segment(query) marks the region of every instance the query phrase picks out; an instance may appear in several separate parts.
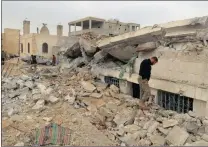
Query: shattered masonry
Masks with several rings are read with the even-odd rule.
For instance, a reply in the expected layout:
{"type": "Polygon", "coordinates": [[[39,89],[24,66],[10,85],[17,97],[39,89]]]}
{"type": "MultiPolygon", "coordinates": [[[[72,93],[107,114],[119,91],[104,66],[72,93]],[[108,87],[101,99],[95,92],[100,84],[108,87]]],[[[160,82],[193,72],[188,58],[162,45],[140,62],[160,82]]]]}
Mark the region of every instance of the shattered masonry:
{"type": "MultiPolygon", "coordinates": [[[[133,146],[155,146],[166,145],[171,146],[175,145],[196,146],[208,146],[208,107],[207,103],[208,97],[208,48],[207,44],[208,32],[208,16],[155,25],[151,27],[141,28],[140,30],[113,37],[103,36],[97,36],[92,32],[78,36],[76,41],[68,43],[66,39],[59,44],[60,48],[59,56],[60,64],[55,67],[44,67],[38,66],[38,71],[34,74],[28,72],[29,65],[25,64],[20,64],[21,68],[25,74],[7,77],[3,77],[2,82],[2,139],[3,145],[33,145],[34,138],[31,134],[34,128],[40,128],[51,123],[55,123],[72,130],[70,145],[133,146]],[[152,105],[150,110],[144,112],[138,108],[139,99],[133,97],[136,92],[134,87],[137,82],[140,62],[144,59],[155,55],[159,57],[159,62],[152,70],[152,77],[150,81],[151,92],[155,97],[155,103],[151,101],[152,105]],[[158,105],[161,98],[159,94],[162,90],[170,100],[172,95],[179,95],[179,97],[186,97],[192,99],[193,111],[187,111],[187,113],[178,113],[174,111],[164,109],[158,105]],[[134,55],[138,55],[133,66],[127,68],[121,79],[118,78],[124,66],[134,55]],[[130,68],[133,68],[133,73],[129,76],[130,68]]],[[[180,106],[172,103],[167,103],[173,106],[180,106]]]]}

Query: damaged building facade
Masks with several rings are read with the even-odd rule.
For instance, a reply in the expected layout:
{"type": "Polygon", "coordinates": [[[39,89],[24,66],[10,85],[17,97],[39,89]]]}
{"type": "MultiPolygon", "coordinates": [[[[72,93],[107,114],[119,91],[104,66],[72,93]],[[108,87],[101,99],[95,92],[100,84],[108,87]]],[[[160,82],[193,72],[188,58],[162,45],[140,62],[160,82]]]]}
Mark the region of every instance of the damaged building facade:
{"type": "Polygon", "coordinates": [[[165,23],[143,28],[135,32],[128,33],[118,36],[104,39],[97,42],[97,46],[101,51],[99,52],[102,58],[98,59],[103,59],[108,54],[126,63],[135,55],[137,56],[134,61],[132,74],[130,76],[129,71],[132,69],[127,67],[126,71],[117,65],[108,65],[106,62],[105,65],[93,66],[92,71],[100,77],[103,82],[112,83],[120,87],[121,92],[139,98],[139,85],[138,80],[140,63],[141,63],[143,59],[150,58],[151,56],[155,56],[159,57],[159,63],[152,67],[151,79],[149,82],[151,89],[151,93],[155,98],[155,102],[166,109],[173,110],[181,113],[185,113],[191,110],[202,116],[208,116],[208,48],[207,44],[208,36],[208,16],[165,23]],[[120,76],[122,70],[124,70],[122,78],[120,76]]]}
{"type": "Polygon", "coordinates": [[[79,35],[85,33],[92,32],[96,34],[105,35],[119,35],[125,33],[126,33],[140,29],[140,25],[135,23],[124,23],[114,19],[115,20],[108,20],[108,21],[104,19],[92,17],[88,17],[73,21],[68,23],[69,27],[69,36],[72,35],[79,35]],[[72,30],[71,28],[73,28],[73,32],[72,30]]]}

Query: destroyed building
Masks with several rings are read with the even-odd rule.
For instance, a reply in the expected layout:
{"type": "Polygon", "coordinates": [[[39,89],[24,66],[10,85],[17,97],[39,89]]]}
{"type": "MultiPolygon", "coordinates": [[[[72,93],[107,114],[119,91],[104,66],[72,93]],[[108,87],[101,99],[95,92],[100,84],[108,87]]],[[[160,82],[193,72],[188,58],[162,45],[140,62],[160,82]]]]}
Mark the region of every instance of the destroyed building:
{"type": "Polygon", "coordinates": [[[138,30],[140,27],[140,25],[135,23],[126,23],[120,22],[120,21],[115,19],[113,20],[107,20],[99,18],[91,17],[88,17],[73,21],[68,23],[69,27],[69,36],[72,35],[79,35],[84,33],[91,32],[102,35],[117,35],[129,32],[138,30]],[[71,28],[73,28],[73,32],[72,30],[71,28]]]}
{"type": "Polygon", "coordinates": [[[199,115],[208,116],[208,48],[207,43],[208,37],[208,16],[183,20],[165,23],[143,28],[137,31],[124,34],[119,36],[108,38],[98,41],[97,45],[104,57],[107,53],[126,63],[135,55],[137,56],[133,66],[133,72],[131,76],[129,76],[129,68],[123,73],[123,77],[120,76],[123,67],[116,66],[116,64],[111,64],[110,67],[107,63],[104,65],[95,66],[92,70],[101,78],[103,82],[113,83],[118,86],[123,93],[131,95],[135,97],[139,97],[139,91],[138,74],[141,61],[146,58],[150,58],[151,56],[155,56],[159,57],[159,63],[152,67],[152,71],[151,80],[148,82],[151,88],[151,92],[155,97],[155,102],[164,108],[176,111],[182,113],[184,113],[190,110],[195,112],[199,115]]]}

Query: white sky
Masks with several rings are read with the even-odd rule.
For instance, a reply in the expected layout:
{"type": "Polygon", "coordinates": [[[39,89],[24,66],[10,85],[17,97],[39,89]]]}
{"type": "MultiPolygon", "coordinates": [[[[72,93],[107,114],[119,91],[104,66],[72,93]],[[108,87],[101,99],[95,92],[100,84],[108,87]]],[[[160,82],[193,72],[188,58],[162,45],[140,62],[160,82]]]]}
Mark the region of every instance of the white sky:
{"type": "Polygon", "coordinates": [[[42,23],[47,23],[51,34],[56,34],[56,25],[60,23],[64,26],[64,35],[67,35],[68,31],[68,22],[88,16],[92,16],[107,19],[116,18],[123,22],[132,22],[140,24],[143,26],[183,19],[202,16],[208,15],[208,1],[182,1],[184,2],[176,1],[18,1],[14,2],[8,1],[2,1],[2,28],[11,28],[22,29],[23,20],[26,18],[31,21],[31,32],[36,32],[37,27],[41,28],[42,23]]]}

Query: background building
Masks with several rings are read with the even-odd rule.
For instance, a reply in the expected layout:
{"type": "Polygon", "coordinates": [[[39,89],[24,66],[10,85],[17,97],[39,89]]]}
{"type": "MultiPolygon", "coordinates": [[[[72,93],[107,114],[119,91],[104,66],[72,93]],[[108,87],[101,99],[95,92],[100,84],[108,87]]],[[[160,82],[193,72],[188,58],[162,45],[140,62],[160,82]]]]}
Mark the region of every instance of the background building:
{"type": "Polygon", "coordinates": [[[48,58],[52,58],[52,55],[56,53],[57,52],[53,49],[57,49],[55,47],[58,41],[62,39],[69,38],[66,36],[62,36],[63,34],[63,26],[61,25],[57,25],[57,35],[50,35],[50,32],[45,23],[43,25],[39,33],[39,29],[37,27],[37,33],[30,33],[30,21],[24,20],[23,23],[23,34],[20,39],[20,56],[32,55],[36,55],[43,56],[48,58]]]}
{"type": "Polygon", "coordinates": [[[20,35],[20,30],[16,29],[5,28],[4,31],[4,33],[2,33],[2,47],[1,45],[3,52],[4,50],[7,54],[18,55],[19,55],[19,51],[20,35]]]}
{"type": "Polygon", "coordinates": [[[126,23],[120,22],[120,21],[115,19],[111,20],[108,20],[108,21],[104,19],[92,17],[88,17],[73,21],[68,23],[69,27],[69,36],[72,35],[79,35],[83,33],[90,32],[91,32],[102,35],[117,35],[129,32],[138,30],[140,28],[140,24],[132,23],[126,23]],[[72,33],[72,29],[70,28],[74,28],[72,33]]]}

